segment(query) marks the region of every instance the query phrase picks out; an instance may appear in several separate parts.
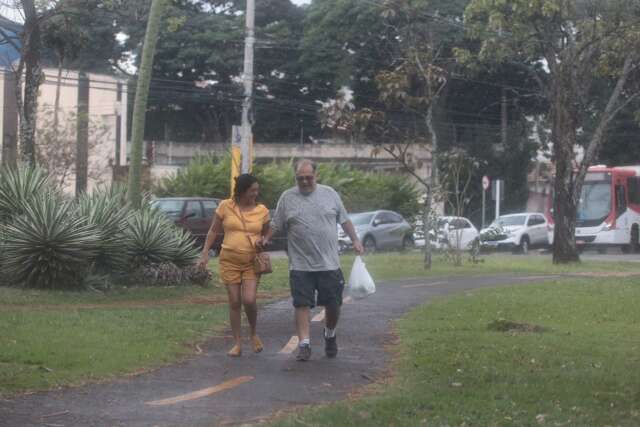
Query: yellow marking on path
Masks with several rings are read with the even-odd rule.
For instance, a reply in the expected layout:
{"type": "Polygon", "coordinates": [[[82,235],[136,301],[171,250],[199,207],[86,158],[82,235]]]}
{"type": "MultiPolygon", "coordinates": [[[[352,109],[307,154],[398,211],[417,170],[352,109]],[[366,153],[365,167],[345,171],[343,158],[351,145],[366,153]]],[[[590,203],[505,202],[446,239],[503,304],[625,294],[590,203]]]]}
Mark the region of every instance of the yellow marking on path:
{"type": "Polygon", "coordinates": [[[238,377],[215,386],[196,391],[171,398],[147,402],[144,404],[152,406],[161,406],[170,405],[186,401],[193,400],[208,396],[230,389],[234,388],[242,384],[253,380],[255,378],[251,376],[241,376],[243,377],[238,377]]]}
{"type": "Polygon", "coordinates": [[[297,347],[299,342],[298,336],[292,336],[289,341],[279,352],[281,354],[289,354],[293,352],[297,347]]]}
{"type": "Polygon", "coordinates": [[[402,288],[409,288],[428,287],[438,286],[440,285],[447,284],[447,282],[445,281],[441,281],[439,282],[427,283],[417,284],[407,285],[403,285],[402,288]]]}
{"type": "Polygon", "coordinates": [[[325,316],[325,311],[323,308],[323,310],[315,315],[311,320],[313,322],[320,322],[324,320],[325,316]]]}

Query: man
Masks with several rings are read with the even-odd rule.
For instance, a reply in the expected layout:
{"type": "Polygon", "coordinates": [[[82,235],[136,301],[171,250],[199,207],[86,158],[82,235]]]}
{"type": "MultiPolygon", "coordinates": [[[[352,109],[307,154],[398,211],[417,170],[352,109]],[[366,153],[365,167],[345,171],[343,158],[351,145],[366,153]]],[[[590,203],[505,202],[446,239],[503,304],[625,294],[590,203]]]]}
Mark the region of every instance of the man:
{"type": "Polygon", "coordinates": [[[344,278],[340,268],[338,251],[337,224],[341,225],[346,234],[351,238],[354,250],[357,254],[362,254],[364,250],[337,192],[329,186],[317,184],[316,165],[312,160],[303,159],[296,163],[295,172],[296,186],[284,192],[279,199],[270,230],[264,240],[264,244],[268,244],[273,233],[280,229],[286,231],[288,246],[290,287],[295,309],[295,321],[299,344],[297,360],[308,361],[311,355],[310,334],[310,309],[316,305],[316,291],[318,305],[325,307],[325,355],[330,358],[336,357],[338,351],[336,333],[344,287],[344,278]]]}

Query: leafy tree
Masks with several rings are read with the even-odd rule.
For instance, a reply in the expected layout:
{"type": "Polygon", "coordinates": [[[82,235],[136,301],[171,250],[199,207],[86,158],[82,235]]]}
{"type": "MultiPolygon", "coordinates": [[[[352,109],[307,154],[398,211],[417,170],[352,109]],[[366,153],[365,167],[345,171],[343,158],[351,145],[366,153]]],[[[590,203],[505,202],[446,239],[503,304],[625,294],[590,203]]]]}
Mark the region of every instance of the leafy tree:
{"type": "MultiPolygon", "coordinates": [[[[429,216],[432,209],[433,194],[438,185],[437,160],[439,138],[434,118],[439,100],[448,82],[452,64],[450,60],[452,44],[456,37],[443,30],[439,30],[440,23],[430,11],[434,5],[428,2],[403,0],[370,7],[370,13],[377,14],[377,22],[384,30],[380,37],[387,41],[386,66],[379,69],[374,78],[378,101],[356,112],[346,125],[334,120],[337,125],[353,128],[360,138],[376,143],[409,171],[424,187],[426,194],[424,214],[425,234],[429,234],[429,216]],[[429,144],[431,148],[431,176],[420,176],[412,163],[411,149],[415,143],[429,144]]],[[[431,267],[431,256],[430,243],[427,238],[424,264],[426,269],[431,267]]],[[[458,14],[462,13],[463,8],[458,5],[458,14]]],[[[454,13],[455,9],[450,7],[448,11],[454,13]]]]}
{"type": "Polygon", "coordinates": [[[461,50],[458,57],[467,60],[476,58],[485,63],[511,64],[525,70],[538,85],[538,95],[550,103],[549,117],[555,167],[554,202],[555,234],[553,249],[553,259],[556,264],[579,260],[574,238],[577,204],[586,172],[600,150],[606,130],[612,120],[637,94],[635,83],[637,71],[639,15],[640,2],[615,0],[604,2],[570,2],[559,0],[544,0],[538,1],[518,0],[509,2],[481,0],[472,0],[465,11],[465,21],[469,29],[469,35],[478,41],[478,48],[472,52],[461,50]],[[579,133],[590,122],[596,124],[585,140],[585,157],[579,164],[575,165],[574,148],[579,142],[579,133]]]}

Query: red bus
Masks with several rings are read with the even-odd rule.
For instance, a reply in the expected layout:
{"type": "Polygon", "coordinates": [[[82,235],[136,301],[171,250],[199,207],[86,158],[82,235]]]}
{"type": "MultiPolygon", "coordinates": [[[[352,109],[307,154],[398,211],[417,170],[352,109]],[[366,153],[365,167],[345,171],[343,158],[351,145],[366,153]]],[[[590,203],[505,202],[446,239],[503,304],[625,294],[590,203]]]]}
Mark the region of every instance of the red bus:
{"type": "MultiPolygon", "coordinates": [[[[609,167],[602,165],[597,165],[589,168],[583,185],[577,209],[575,239],[579,248],[592,247],[603,249],[609,246],[619,246],[624,251],[636,252],[640,249],[639,244],[640,216],[640,166],[629,166],[609,167]]],[[[546,215],[550,217],[550,211],[546,215]]]]}

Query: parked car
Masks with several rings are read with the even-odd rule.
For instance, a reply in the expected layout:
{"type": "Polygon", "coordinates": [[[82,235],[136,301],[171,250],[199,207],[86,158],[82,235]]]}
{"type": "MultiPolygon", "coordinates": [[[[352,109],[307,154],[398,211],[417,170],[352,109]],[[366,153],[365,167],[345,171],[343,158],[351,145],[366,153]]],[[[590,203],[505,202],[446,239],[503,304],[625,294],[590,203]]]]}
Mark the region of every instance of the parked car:
{"type": "MultiPolygon", "coordinates": [[[[201,197],[170,197],[168,198],[159,198],[152,200],[151,204],[162,212],[178,226],[190,232],[194,237],[198,245],[201,246],[205,243],[207,233],[211,225],[214,213],[220,202],[221,199],[201,197]]],[[[213,250],[218,250],[214,246],[213,250]]]]}
{"type": "MultiPolygon", "coordinates": [[[[414,247],[412,226],[399,214],[393,211],[381,210],[376,211],[366,212],[348,215],[353,224],[356,232],[364,247],[366,252],[374,252],[378,250],[389,249],[402,249],[414,247]]],[[[341,250],[349,249],[352,245],[351,241],[339,225],[338,228],[338,237],[341,250]]]]}
{"type": "MultiPolygon", "coordinates": [[[[455,216],[443,216],[437,220],[436,230],[430,230],[430,236],[431,244],[434,249],[443,249],[454,248],[462,250],[466,250],[471,249],[471,243],[478,237],[479,233],[476,227],[467,218],[455,216]]],[[[417,220],[414,235],[414,242],[417,247],[425,246],[424,233],[421,220],[417,220]]]]}
{"type": "Polygon", "coordinates": [[[549,246],[549,225],[544,215],[540,213],[520,213],[501,216],[494,221],[490,226],[482,230],[480,234],[481,245],[483,248],[500,249],[509,249],[523,253],[528,253],[529,249],[534,246],[549,246]]]}
{"type": "Polygon", "coordinates": [[[438,247],[442,249],[452,248],[462,250],[470,249],[472,241],[478,237],[479,233],[477,229],[467,218],[454,216],[447,216],[439,218],[437,225],[438,233],[438,247]]]}

